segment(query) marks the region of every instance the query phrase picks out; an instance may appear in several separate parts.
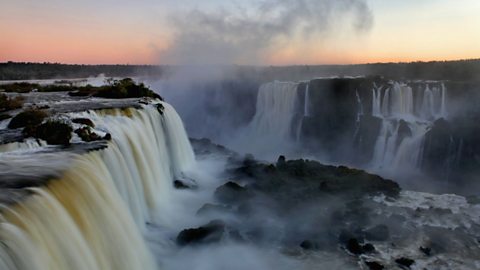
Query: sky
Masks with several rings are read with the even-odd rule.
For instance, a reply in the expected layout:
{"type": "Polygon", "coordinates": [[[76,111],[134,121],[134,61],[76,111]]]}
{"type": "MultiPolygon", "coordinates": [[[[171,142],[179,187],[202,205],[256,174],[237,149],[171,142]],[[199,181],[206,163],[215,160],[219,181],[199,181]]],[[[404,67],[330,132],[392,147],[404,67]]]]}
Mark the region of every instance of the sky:
{"type": "Polygon", "coordinates": [[[0,62],[11,61],[76,63],[83,64],[183,64],[191,62],[224,63],[263,65],[315,64],[342,64],[384,62],[446,60],[480,58],[480,1],[476,0],[237,0],[88,0],[76,1],[54,0],[0,0],[0,62]]]}

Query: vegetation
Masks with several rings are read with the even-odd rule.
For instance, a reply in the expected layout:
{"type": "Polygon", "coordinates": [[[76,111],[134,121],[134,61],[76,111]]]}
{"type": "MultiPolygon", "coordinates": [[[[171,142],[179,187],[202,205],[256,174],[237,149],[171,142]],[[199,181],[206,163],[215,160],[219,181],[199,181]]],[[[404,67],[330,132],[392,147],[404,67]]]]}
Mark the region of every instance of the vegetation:
{"type": "Polygon", "coordinates": [[[70,144],[70,140],[72,136],[72,132],[73,130],[71,126],[67,123],[63,121],[59,120],[48,120],[48,121],[40,125],[36,128],[35,137],[44,140],[51,145],[66,145],[70,144]]]}
{"type": "Polygon", "coordinates": [[[86,78],[92,76],[96,76],[100,74],[104,74],[108,77],[129,77],[137,74],[152,75],[161,75],[163,71],[163,68],[158,66],[140,65],[71,65],[55,63],[36,63],[14,62],[9,62],[5,63],[0,63],[0,80],[19,80],[40,79],[67,78],[71,79],[76,78],[86,78]]]}
{"type": "Polygon", "coordinates": [[[7,95],[0,93],[0,112],[4,112],[20,108],[24,105],[23,104],[24,98],[20,96],[13,98],[9,98],[7,95]]]}
{"type": "Polygon", "coordinates": [[[126,78],[121,80],[110,80],[108,85],[98,87],[94,87],[89,85],[80,88],[76,91],[68,93],[72,96],[89,96],[115,99],[130,98],[148,97],[153,98],[161,98],[161,97],[143,84],[144,83],[137,84],[130,78],[126,78]]]}
{"type": "Polygon", "coordinates": [[[23,128],[29,126],[36,126],[42,123],[43,121],[48,115],[45,111],[36,109],[29,109],[14,116],[11,120],[8,126],[9,129],[23,128]]]}

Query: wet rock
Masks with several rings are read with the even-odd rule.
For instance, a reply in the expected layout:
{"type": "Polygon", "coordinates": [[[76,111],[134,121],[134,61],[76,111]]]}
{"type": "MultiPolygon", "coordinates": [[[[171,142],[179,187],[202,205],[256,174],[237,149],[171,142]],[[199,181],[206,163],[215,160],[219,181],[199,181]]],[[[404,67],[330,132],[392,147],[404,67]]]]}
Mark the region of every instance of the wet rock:
{"type": "Polygon", "coordinates": [[[410,269],[410,266],[414,264],[415,262],[414,260],[404,257],[402,257],[395,260],[395,262],[400,266],[405,268],[410,269]]]}
{"type": "Polygon", "coordinates": [[[112,137],[110,133],[106,133],[106,135],[102,138],[105,140],[109,141],[113,138],[112,137]]]}
{"type": "Polygon", "coordinates": [[[316,250],[320,249],[320,245],[317,243],[313,241],[309,240],[305,240],[300,243],[300,247],[305,250],[316,250]]]}
{"type": "Polygon", "coordinates": [[[217,200],[223,203],[230,204],[239,203],[248,199],[252,197],[252,193],[250,192],[245,188],[234,182],[229,182],[217,188],[214,194],[217,200]]]}
{"type": "Polygon", "coordinates": [[[361,245],[358,240],[354,238],[350,238],[352,239],[349,239],[345,247],[347,251],[348,251],[353,254],[358,255],[367,253],[371,253],[375,252],[375,248],[372,244],[368,243],[361,245]]]}
{"type": "Polygon", "coordinates": [[[78,124],[89,126],[93,128],[95,127],[95,125],[92,120],[91,120],[87,118],[76,118],[71,120],[73,121],[71,122],[78,124]]]}
{"type": "Polygon", "coordinates": [[[42,123],[43,121],[48,115],[45,111],[41,110],[32,109],[28,109],[20,113],[13,117],[9,123],[8,128],[10,129],[23,128],[27,126],[36,126],[42,123]]]}
{"type": "Polygon", "coordinates": [[[383,225],[378,225],[367,230],[365,230],[365,237],[367,240],[374,241],[384,241],[388,240],[390,236],[388,227],[387,226],[382,224],[383,225]]]}
{"type": "Polygon", "coordinates": [[[281,155],[281,157],[280,155],[277,161],[276,166],[281,166],[285,165],[286,161],[286,160],[285,156],[281,155]]]}
{"type": "Polygon", "coordinates": [[[73,129],[70,125],[59,120],[50,120],[43,124],[42,124],[36,128],[36,136],[34,137],[44,140],[51,145],[69,145],[72,134],[73,129]]]}
{"type": "Polygon", "coordinates": [[[363,253],[363,249],[361,245],[360,244],[357,239],[352,238],[347,242],[346,249],[351,253],[357,255],[359,255],[363,253]]]}
{"type": "Polygon", "coordinates": [[[427,256],[431,256],[432,252],[431,248],[427,247],[424,247],[422,245],[419,249],[423,254],[427,256]]]}
{"type": "Polygon", "coordinates": [[[365,261],[365,263],[369,268],[371,270],[381,270],[385,268],[383,265],[377,262],[373,261],[365,261]]]}
{"type": "Polygon", "coordinates": [[[178,179],[173,182],[175,188],[178,189],[196,189],[197,187],[195,183],[191,181],[187,182],[186,180],[178,180],[178,179]]]}
{"type": "Polygon", "coordinates": [[[156,103],[156,108],[158,112],[162,115],[164,114],[164,108],[163,104],[159,103],[157,105],[156,103]]]}
{"type": "Polygon", "coordinates": [[[85,126],[81,128],[75,130],[75,133],[85,142],[89,142],[101,140],[103,139],[102,137],[91,130],[90,126],[85,126]]]}
{"type": "Polygon", "coordinates": [[[195,244],[205,244],[212,243],[220,241],[223,237],[225,232],[225,223],[219,220],[215,220],[203,226],[197,228],[187,229],[180,232],[176,240],[178,245],[183,246],[195,244]]]}
{"type": "Polygon", "coordinates": [[[8,114],[0,114],[0,121],[2,121],[10,118],[12,117],[8,114]]]}

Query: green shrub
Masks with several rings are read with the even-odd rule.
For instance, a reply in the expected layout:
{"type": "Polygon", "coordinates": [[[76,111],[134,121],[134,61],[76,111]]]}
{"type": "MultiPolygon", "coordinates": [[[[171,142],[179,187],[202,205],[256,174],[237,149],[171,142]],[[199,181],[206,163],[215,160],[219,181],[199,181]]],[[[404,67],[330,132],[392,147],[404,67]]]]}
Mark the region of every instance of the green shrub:
{"type": "Polygon", "coordinates": [[[40,125],[36,128],[35,137],[44,140],[51,145],[66,145],[70,144],[70,140],[72,136],[72,131],[73,131],[72,127],[68,124],[62,121],[58,120],[48,120],[48,121],[40,125]]]}
{"type": "Polygon", "coordinates": [[[13,98],[9,98],[7,95],[3,94],[0,93],[0,112],[3,112],[20,108],[24,105],[23,104],[24,98],[20,96],[13,98]]]}
{"type": "Polygon", "coordinates": [[[45,111],[36,109],[28,109],[18,114],[14,117],[13,117],[8,126],[8,128],[12,129],[21,128],[29,126],[36,126],[42,123],[43,121],[48,115],[45,111]]]}

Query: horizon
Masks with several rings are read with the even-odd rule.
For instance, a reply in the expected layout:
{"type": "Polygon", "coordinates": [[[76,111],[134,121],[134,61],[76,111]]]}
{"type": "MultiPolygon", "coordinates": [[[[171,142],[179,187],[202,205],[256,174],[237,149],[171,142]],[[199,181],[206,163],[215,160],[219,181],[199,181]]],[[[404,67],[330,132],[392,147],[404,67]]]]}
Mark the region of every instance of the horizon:
{"type": "Polygon", "coordinates": [[[201,5],[191,0],[157,2],[148,0],[132,3],[107,1],[99,3],[94,1],[68,2],[49,0],[40,2],[28,1],[4,2],[0,14],[0,29],[5,40],[0,44],[0,62],[55,62],[69,64],[109,65],[116,64],[143,65],[175,65],[189,63],[216,63],[252,66],[340,65],[445,61],[455,61],[461,59],[478,59],[480,55],[480,20],[475,11],[480,9],[480,1],[466,0],[460,4],[449,0],[405,1],[358,0],[352,1],[324,1],[320,3],[308,1],[294,2],[283,0],[253,0],[230,3],[214,0],[204,1],[201,5]],[[264,2],[272,5],[265,9],[264,2]]]}

